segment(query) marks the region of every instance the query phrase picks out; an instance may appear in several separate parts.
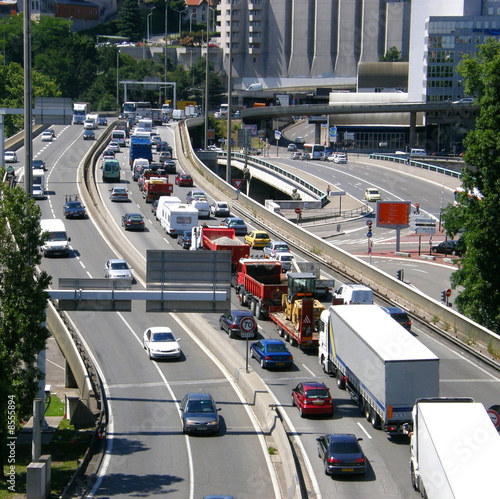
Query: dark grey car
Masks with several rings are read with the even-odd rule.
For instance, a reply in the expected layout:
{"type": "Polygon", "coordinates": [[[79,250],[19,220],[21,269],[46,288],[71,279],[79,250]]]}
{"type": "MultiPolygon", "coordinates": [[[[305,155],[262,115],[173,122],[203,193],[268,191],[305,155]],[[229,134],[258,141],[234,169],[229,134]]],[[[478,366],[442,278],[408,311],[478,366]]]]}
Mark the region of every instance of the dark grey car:
{"type": "Polygon", "coordinates": [[[219,420],[218,409],[212,396],[208,393],[187,393],[181,401],[180,407],[184,434],[185,433],[197,432],[202,433],[217,433],[219,430],[219,420]]]}
{"type": "Polygon", "coordinates": [[[253,333],[253,338],[257,331],[257,325],[252,313],[247,310],[232,310],[221,315],[219,319],[219,323],[220,329],[228,333],[229,337],[233,338],[237,336],[241,337],[241,331],[242,333],[241,325],[242,321],[249,321],[245,330],[245,332],[253,333]]]}

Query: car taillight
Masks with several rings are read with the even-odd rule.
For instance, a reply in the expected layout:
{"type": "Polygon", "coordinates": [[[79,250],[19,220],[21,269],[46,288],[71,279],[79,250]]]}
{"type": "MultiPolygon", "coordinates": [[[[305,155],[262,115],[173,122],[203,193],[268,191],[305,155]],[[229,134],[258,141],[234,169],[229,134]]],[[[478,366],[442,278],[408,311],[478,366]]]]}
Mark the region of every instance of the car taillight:
{"type": "Polygon", "coordinates": [[[270,360],[273,358],[271,356],[267,356],[266,355],[265,360],[270,360]]]}
{"type": "Polygon", "coordinates": [[[341,463],[340,462],[338,459],[332,458],[331,457],[327,459],[327,462],[331,464],[341,463]]]}
{"type": "Polygon", "coordinates": [[[238,329],[238,325],[234,324],[231,324],[231,329],[238,329]]]}
{"type": "Polygon", "coordinates": [[[293,356],[291,355],[290,354],[287,358],[287,360],[289,360],[293,361],[293,356]]]}
{"type": "Polygon", "coordinates": [[[361,458],[354,461],[356,463],[362,464],[360,463],[365,463],[365,458],[361,458]]]}

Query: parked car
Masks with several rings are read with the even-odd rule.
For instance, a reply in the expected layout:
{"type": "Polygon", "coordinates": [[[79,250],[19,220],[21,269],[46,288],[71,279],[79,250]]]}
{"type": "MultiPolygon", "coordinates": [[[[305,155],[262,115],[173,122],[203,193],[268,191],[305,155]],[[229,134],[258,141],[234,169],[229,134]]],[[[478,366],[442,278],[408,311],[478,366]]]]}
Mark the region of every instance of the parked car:
{"type": "Polygon", "coordinates": [[[177,339],[170,328],[161,326],[162,327],[151,327],[146,330],[143,335],[143,347],[147,352],[150,359],[179,359],[181,355],[181,350],[177,339]]]}
{"type": "Polygon", "coordinates": [[[242,329],[240,324],[244,321],[249,321],[244,331],[248,333],[252,333],[252,338],[257,333],[257,324],[251,312],[247,310],[231,310],[223,314],[219,317],[219,327],[229,335],[229,338],[233,338],[237,336],[241,336],[242,329]]]}
{"type": "Polygon", "coordinates": [[[39,159],[36,159],[32,160],[32,168],[35,169],[41,169],[45,171],[46,171],[46,165],[44,161],[39,159]]]}
{"type": "Polygon", "coordinates": [[[387,313],[402,326],[409,331],[411,331],[411,320],[408,315],[405,311],[397,307],[381,307],[383,311],[387,313]]]}
{"type": "Polygon", "coordinates": [[[53,138],[54,138],[53,134],[49,131],[43,131],[41,135],[41,140],[42,142],[47,141],[52,142],[53,138]]]}
{"type": "Polygon", "coordinates": [[[212,396],[208,393],[188,393],[182,399],[180,407],[182,422],[182,428],[184,433],[198,432],[203,433],[218,433],[219,429],[220,419],[218,413],[219,410],[212,396]]]}
{"type": "Polygon", "coordinates": [[[110,190],[110,197],[111,201],[115,202],[118,201],[127,201],[129,200],[128,196],[128,192],[126,188],[120,187],[115,187],[110,190]]]}
{"type": "Polygon", "coordinates": [[[230,208],[228,203],[224,201],[215,201],[211,206],[211,214],[215,217],[229,217],[230,215],[230,208]]]}
{"type": "Polygon", "coordinates": [[[297,151],[297,145],[294,143],[290,143],[289,145],[288,143],[287,150],[289,152],[293,152],[297,151]]]}
{"type": "Polygon", "coordinates": [[[7,163],[14,163],[18,162],[18,160],[17,155],[15,151],[5,151],[4,154],[4,162],[7,163]]]}
{"type": "Polygon", "coordinates": [[[372,187],[365,189],[364,197],[367,201],[371,202],[379,200],[381,200],[381,195],[380,191],[376,188],[372,187]]]}
{"type": "Polygon", "coordinates": [[[121,259],[110,259],[105,263],[104,274],[105,278],[114,279],[126,279],[131,280],[133,279],[132,272],[131,268],[125,260],[121,259]]]}
{"type": "Polygon", "coordinates": [[[192,239],[192,235],[191,230],[186,230],[179,234],[177,238],[177,243],[184,249],[188,249],[191,247],[192,239]]]}
{"type": "Polygon", "coordinates": [[[263,249],[264,256],[265,255],[270,256],[274,256],[276,253],[281,252],[290,252],[290,249],[287,243],[282,241],[278,241],[270,240],[263,249]]]}
{"type": "Polygon", "coordinates": [[[431,251],[434,253],[450,254],[451,255],[461,256],[462,252],[459,244],[459,240],[448,240],[440,243],[431,247],[431,251]]]}
{"type": "Polygon", "coordinates": [[[365,456],[359,444],[362,439],[358,438],[352,434],[327,434],[316,439],[318,444],[318,455],[323,460],[324,466],[325,474],[329,475],[338,474],[365,474],[367,465],[365,456]]]}
{"type": "Polygon", "coordinates": [[[293,366],[293,356],[288,350],[285,343],[283,341],[276,339],[264,339],[259,341],[252,343],[250,347],[250,356],[258,361],[263,369],[272,367],[285,368],[293,366]]]}
{"type": "Polygon", "coordinates": [[[178,174],[175,178],[175,184],[179,186],[186,187],[192,187],[193,185],[193,178],[188,174],[178,174]]]}
{"type": "Polygon", "coordinates": [[[87,129],[83,131],[83,140],[94,140],[95,138],[95,134],[94,130],[90,129],[87,129]]]}
{"type": "Polygon", "coordinates": [[[259,230],[255,230],[247,234],[244,239],[246,244],[249,244],[253,248],[263,248],[270,242],[270,238],[267,232],[259,230]]]}
{"type": "Polygon", "coordinates": [[[226,226],[235,230],[235,234],[238,235],[246,235],[248,231],[247,227],[243,219],[235,217],[228,217],[222,221],[220,225],[226,226]]]}
{"type": "Polygon", "coordinates": [[[141,230],[141,231],[145,230],[145,224],[143,216],[139,213],[127,213],[122,216],[121,223],[125,230],[141,230]]]}
{"type": "Polygon", "coordinates": [[[303,417],[306,415],[322,415],[333,416],[334,407],[332,398],[328,388],[323,382],[302,382],[292,389],[292,404],[298,408],[300,416],[303,417]]]}
{"type": "Polygon", "coordinates": [[[85,206],[78,200],[69,200],[65,202],[63,208],[63,212],[66,219],[73,218],[86,218],[86,214],[87,215],[85,206]]]}

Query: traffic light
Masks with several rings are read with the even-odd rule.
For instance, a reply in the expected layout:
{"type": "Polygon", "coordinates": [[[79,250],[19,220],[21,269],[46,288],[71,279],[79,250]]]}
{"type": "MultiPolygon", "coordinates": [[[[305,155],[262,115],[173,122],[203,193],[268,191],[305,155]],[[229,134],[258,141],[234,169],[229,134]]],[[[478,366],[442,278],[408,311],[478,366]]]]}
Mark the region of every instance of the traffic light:
{"type": "Polygon", "coordinates": [[[397,270],[397,279],[401,281],[405,280],[404,279],[404,269],[399,269],[401,270],[397,270]]]}
{"type": "Polygon", "coordinates": [[[441,301],[443,302],[447,302],[446,290],[443,290],[441,293],[441,301]]]}

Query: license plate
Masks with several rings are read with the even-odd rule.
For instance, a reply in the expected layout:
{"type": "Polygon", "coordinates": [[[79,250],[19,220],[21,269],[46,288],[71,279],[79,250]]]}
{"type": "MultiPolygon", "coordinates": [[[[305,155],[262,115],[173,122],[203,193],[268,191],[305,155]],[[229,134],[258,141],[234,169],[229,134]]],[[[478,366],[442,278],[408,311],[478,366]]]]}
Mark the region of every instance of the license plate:
{"type": "Polygon", "coordinates": [[[315,405],[323,405],[324,403],[324,401],[322,400],[314,400],[313,403],[315,405]]]}
{"type": "Polygon", "coordinates": [[[286,364],[282,363],[276,363],[276,366],[283,366],[286,364]]]}
{"type": "Polygon", "coordinates": [[[344,472],[354,472],[354,469],[352,468],[342,468],[341,471],[344,472]]]}

